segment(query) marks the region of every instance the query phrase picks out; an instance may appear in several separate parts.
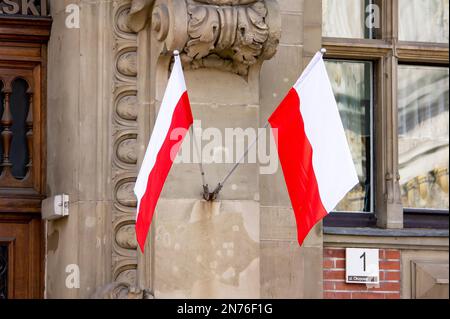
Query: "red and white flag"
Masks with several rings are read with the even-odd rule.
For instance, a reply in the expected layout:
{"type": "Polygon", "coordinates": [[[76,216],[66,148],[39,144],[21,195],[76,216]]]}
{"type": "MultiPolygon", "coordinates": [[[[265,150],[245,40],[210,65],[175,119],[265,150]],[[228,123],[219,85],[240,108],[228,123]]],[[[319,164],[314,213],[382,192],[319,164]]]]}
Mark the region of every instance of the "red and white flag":
{"type": "Polygon", "coordinates": [[[176,54],[174,65],[151,137],[134,190],[138,203],[136,229],[137,240],[142,252],[144,252],[145,243],[157,203],[170,170],[173,164],[174,157],[178,152],[186,134],[193,123],[193,119],[180,58],[176,54]],[[175,130],[176,134],[171,134],[175,130]]]}
{"type": "Polygon", "coordinates": [[[315,56],[293,88],[269,120],[277,142],[279,156],[292,205],[296,218],[299,244],[302,245],[310,230],[322,219],[333,210],[351,189],[359,182],[336,102],[321,53],[319,52],[315,56]]]}

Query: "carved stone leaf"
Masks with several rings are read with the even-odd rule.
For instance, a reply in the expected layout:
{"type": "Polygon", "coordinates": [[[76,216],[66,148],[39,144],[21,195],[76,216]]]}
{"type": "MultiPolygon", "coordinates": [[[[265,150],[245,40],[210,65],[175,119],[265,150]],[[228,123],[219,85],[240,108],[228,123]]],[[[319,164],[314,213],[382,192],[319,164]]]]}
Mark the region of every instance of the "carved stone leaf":
{"type": "MultiPolygon", "coordinates": [[[[250,7],[247,8],[247,13],[250,20],[253,24],[253,25],[262,30],[267,30],[269,29],[267,25],[264,20],[264,19],[267,15],[267,10],[264,5],[263,3],[259,2],[254,5],[250,7]]],[[[259,42],[265,42],[263,41],[267,40],[267,35],[265,40],[259,42]]],[[[265,33],[266,35],[269,33],[265,33]]]]}
{"type": "Polygon", "coordinates": [[[191,39],[188,43],[185,50],[191,59],[201,59],[205,57],[214,49],[214,45],[219,35],[220,27],[220,22],[219,17],[215,9],[210,7],[196,6],[189,6],[188,11],[191,17],[188,28],[188,32],[191,39]]]}
{"type": "Polygon", "coordinates": [[[136,33],[142,30],[145,26],[148,21],[150,11],[152,7],[155,0],[132,0],[132,3],[128,19],[128,25],[131,30],[136,33]]]}
{"type": "Polygon", "coordinates": [[[195,0],[198,2],[207,4],[220,5],[237,5],[250,4],[255,2],[259,0],[195,0]]]}
{"type": "Polygon", "coordinates": [[[119,246],[126,249],[137,249],[138,245],[137,241],[136,240],[135,226],[131,224],[123,226],[117,231],[116,236],[116,241],[119,246]]]}
{"type": "Polygon", "coordinates": [[[117,64],[118,71],[123,75],[133,77],[137,75],[137,53],[134,51],[130,51],[132,52],[127,52],[122,54],[118,59],[117,64]]]}
{"type": "Polygon", "coordinates": [[[120,117],[125,120],[133,121],[137,120],[138,114],[137,101],[137,97],[134,95],[129,95],[121,98],[117,103],[117,112],[120,117]]]}
{"type": "Polygon", "coordinates": [[[126,33],[130,33],[133,31],[129,28],[128,23],[128,19],[129,11],[127,10],[122,10],[119,14],[117,18],[117,22],[116,23],[119,30],[126,33]]]}
{"type": "Polygon", "coordinates": [[[121,185],[120,185],[117,191],[117,199],[120,204],[125,206],[128,207],[137,207],[137,201],[135,196],[133,192],[134,186],[135,184],[132,182],[128,182],[121,185]]]}
{"type": "Polygon", "coordinates": [[[118,147],[117,154],[118,158],[123,162],[129,164],[136,164],[137,162],[137,140],[135,139],[126,139],[120,143],[118,147]]]}

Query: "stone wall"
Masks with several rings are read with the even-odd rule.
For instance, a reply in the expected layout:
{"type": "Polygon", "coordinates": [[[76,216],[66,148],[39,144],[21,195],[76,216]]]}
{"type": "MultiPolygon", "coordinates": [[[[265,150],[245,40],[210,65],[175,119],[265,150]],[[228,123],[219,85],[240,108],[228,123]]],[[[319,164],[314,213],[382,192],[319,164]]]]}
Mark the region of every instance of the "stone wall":
{"type": "MultiPolygon", "coordinates": [[[[322,298],[322,225],[317,226],[301,249],[297,244],[295,223],[281,169],[274,175],[259,175],[259,164],[243,164],[231,178],[215,204],[201,201],[201,180],[196,164],[175,164],[162,193],[145,255],[138,253],[133,231],[136,202],[131,190],[164,92],[170,70],[170,57],[164,54],[162,44],[177,43],[177,36],[164,41],[163,25],[150,24],[148,18],[153,4],[150,0],[69,1],[81,5],[80,29],[65,28],[65,2],[54,0],[51,5],[54,22],[49,48],[48,107],[48,196],[64,193],[70,194],[70,217],[47,224],[46,275],[46,298],[90,298],[98,287],[105,297],[142,297],[138,290],[129,287],[146,289],[158,298],[180,297],[185,298],[322,298]],[[80,271],[80,288],[71,289],[66,286],[68,265],[77,265],[80,271]]],[[[243,66],[241,56],[232,56],[230,64],[207,58],[196,59],[189,53],[199,48],[188,45],[183,56],[186,80],[195,118],[201,120],[203,128],[258,128],[264,126],[266,120],[296,80],[310,59],[321,46],[321,1],[313,0],[263,1],[270,15],[266,17],[270,34],[263,37],[263,49],[250,53],[257,58],[243,66]],[[281,21],[281,40],[278,46],[276,40],[280,30],[277,21],[281,21]]],[[[232,168],[230,164],[205,164],[208,183],[213,187],[232,168]]],[[[260,4],[254,6],[255,14],[266,14],[260,4]]],[[[216,48],[221,59],[227,54],[216,48]]]]}
{"type": "Polygon", "coordinates": [[[70,195],[70,217],[46,224],[46,298],[89,298],[97,287],[111,281],[111,214],[112,208],[111,193],[111,151],[109,144],[111,125],[110,98],[112,86],[110,72],[112,63],[111,56],[111,4],[105,1],[68,1],[52,0],[51,5],[51,14],[53,18],[52,32],[48,48],[48,74],[47,137],[48,159],[47,195],[52,196],[64,193],[70,195]],[[80,22],[80,29],[68,29],[65,25],[66,16],[65,9],[68,3],[79,4],[81,9],[80,22]],[[80,273],[80,284],[79,288],[69,275],[76,275],[77,266],[80,273]]]}
{"type": "MultiPolygon", "coordinates": [[[[261,297],[266,298],[322,298],[322,272],[318,271],[322,262],[322,225],[318,225],[310,234],[303,247],[298,247],[295,221],[282,172],[280,167],[276,175],[260,175],[261,219],[261,297]]],[[[312,0],[296,1],[280,0],[280,4],[282,19],[282,36],[278,51],[274,58],[264,64],[261,74],[261,100],[260,125],[263,126],[266,120],[288,92],[312,57],[321,47],[321,1],[312,0]]]]}

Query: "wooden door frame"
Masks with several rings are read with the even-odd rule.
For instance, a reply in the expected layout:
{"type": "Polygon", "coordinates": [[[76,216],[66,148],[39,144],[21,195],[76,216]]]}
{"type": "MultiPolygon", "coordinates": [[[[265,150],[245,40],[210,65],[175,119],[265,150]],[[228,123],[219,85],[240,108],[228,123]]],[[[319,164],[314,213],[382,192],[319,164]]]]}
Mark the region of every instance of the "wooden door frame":
{"type": "MultiPolygon", "coordinates": [[[[31,253],[29,275],[30,284],[28,289],[30,298],[44,298],[45,269],[44,265],[45,245],[44,224],[41,219],[41,204],[46,194],[46,159],[47,155],[46,140],[47,128],[46,124],[47,66],[47,45],[50,35],[52,21],[51,17],[12,16],[0,15],[0,68],[15,68],[32,70],[35,81],[39,81],[33,89],[39,88],[33,95],[39,99],[39,112],[34,120],[33,135],[33,144],[38,143],[39,148],[33,147],[33,184],[31,188],[0,188],[0,217],[4,223],[28,224],[29,238],[37,237],[41,239],[37,244],[31,240],[28,244],[31,253]]],[[[9,243],[9,252],[16,239],[12,237],[0,238],[0,243],[9,243]]],[[[11,279],[8,281],[8,292],[12,293],[11,279]]],[[[11,260],[9,266],[14,267],[11,260]]],[[[13,267],[9,269],[14,272],[13,267]]]]}

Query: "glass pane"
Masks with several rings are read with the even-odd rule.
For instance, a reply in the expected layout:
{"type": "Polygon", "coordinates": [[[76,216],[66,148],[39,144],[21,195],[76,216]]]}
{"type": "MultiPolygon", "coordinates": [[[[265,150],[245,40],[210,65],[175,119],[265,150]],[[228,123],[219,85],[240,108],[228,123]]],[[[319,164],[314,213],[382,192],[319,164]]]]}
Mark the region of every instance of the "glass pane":
{"type": "Polygon", "coordinates": [[[449,68],[413,66],[400,65],[399,71],[399,159],[403,205],[409,208],[449,209],[449,191],[448,187],[449,175],[449,68]]]}
{"type": "Polygon", "coordinates": [[[360,182],[360,184],[341,202],[335,211],[356,212],[373,212],[372,195],[372,127],[373,75],[371,62],[359,62],[349,61],[327,60],[326,63],[327,69],[334,91],[340,113],[357,170],[360,182]]]}
{"type": "Polygon", "coordinates": [[[1,300],[7,299],[7,281],[8,277],[7,275],[8,255],[8,247],[3,245],[4,246],[0,245],[0,300],[1,300]]]}
{"type": "Polygon", "coordinates": [[[402,41],[428,42],[443,43],[448,43],[449,39],[449,0],[399,0],[399,39],[402,41]]]}
{"type": "Polygon", "coordinates": [[[380,12],[378,7],[374,5],[374,1],[362,0],[323,0],[322,4],[323,14],[323,37],[374,39],[380,26],[380,12]]]}
{"type": "Polygon", "coordinates": [[[21,79],[13,81],[12,87],[12,91],[10,103],[11,107],[11,113],[13,120],[12,130],[13,134],[12,145],[11,143],[10,159],[13,164],[12,171],[13,176],[18,179],[22,179],[25,178],[27,171],[27,166],[29,159],[26,132],[27,134],[26,121],[29,110],[29,95],[27,94],[28,86],[27,82],[21,79]]]}

